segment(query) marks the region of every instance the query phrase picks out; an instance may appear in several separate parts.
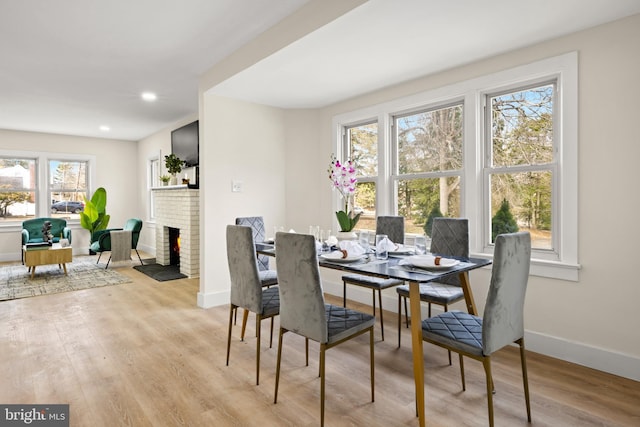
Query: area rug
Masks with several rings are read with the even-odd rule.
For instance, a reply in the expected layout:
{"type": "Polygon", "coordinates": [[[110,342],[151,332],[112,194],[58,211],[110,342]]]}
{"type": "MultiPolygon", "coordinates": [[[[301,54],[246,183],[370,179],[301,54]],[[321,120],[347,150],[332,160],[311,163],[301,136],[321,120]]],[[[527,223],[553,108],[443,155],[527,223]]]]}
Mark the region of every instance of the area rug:
{"type": "Polygon", "coordinates": [[[145,265],[137,265],[133,267],[133,268],[150,277],[158,281],[166,281],[179,279],[183,278],[187,278],[187,276],[181,273],[179,266],[173,265],[165,266],[155,263],[151,264],[147,264],[145,259],[145,265]]]}
{"type": "Polygon", "coordinates": [[[94,257],[74,257],[73,262],[67,264],[67,273],[65,277],[64,271],[56,265],[37,266],[35,276],[32,280],[27,267],[20,263],[0,266],[0,301],[85,289],[121,284],[131,282],[130,278],[119,273],[113,269],[105,269],[103,264],[97,265],[94,257]]]}

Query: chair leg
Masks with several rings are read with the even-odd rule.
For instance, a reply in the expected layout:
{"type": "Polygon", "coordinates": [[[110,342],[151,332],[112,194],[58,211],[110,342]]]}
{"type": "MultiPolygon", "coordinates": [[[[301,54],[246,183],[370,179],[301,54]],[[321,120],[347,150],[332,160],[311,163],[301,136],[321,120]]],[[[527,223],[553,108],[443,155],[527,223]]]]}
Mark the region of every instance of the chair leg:
{"type": "Polygon", "coordinates": [[[100,260],[102,253],[103,252],[99,252],[99,256],[96,262],[96,264],[98,264],[100,260]]]}
{"type": "MultiPolygon", "coordinates": [[[[448,356],[449,364],[451,367],[452,363],[452,359],[451,350],[448,350],[448,356]]],[[[447,312],[448,310],[448,305],[446,304],[444,304],[444,312],[447,312]]]]}
{"type": "Polygon", "coordinates": [[[346,283],[347,282],[343,281],[343,307],[347,308],[346,307],[346,283]]]}
{"type": "Polygon", "coordinates": [[[261,322],[262,318],[260,314],[256,314],[257,324],[256,326],[257,330],[256,356],[256,385],[259,385],[260,361],[260,355],[261,333],[261,322]]]}
{"type": "Polygon", "coordinates": [[[271,317],[270,334],[270,341],[269,348],[272,348],[273,335],[274,325],[274,316],[271,317]]]}
{"type": "Polygon", "coordinates": [[[463,356],[460,352],[459,354],[459,362],[461,374],[461,378],[462,386],[463,391],[466,391],[466,387],[464,369],[464,365],[463,356]]]}
{"type": "Polygon", "coordinates": [[[531,417],[530,400],[528,382],[528,378],[526,364],[525,347],[524,342],[524,338],[517,341],[520,347],[520,353],[522,369],[523,381],[527,414],[527,418],[529,423],[531,423],[531,417]]]}
{"type": "MultiPolygon", "coordinates": [[[[379,289],[378,288],[379,306],[380,319],[381,331],[382,341],[384,341],[384,329],[383,312],[382,303],[381,290],[379,289]]],[[[374,300],[375,298],[375,290],[374,292],[374,300]]],[[[375,317],[375,312],[374,315],[375,317]]]]}
{"type": "Polygon", "coordinates": [[[111,253],[109,257],[109,258],[105,267],[105,269],[107,269],[111,259],[111,253]]]}
{"type": "Polygon", "coordinates": [[[408,315],[407,298],[405,297],[403,297],[404,303],[405,314],[405,318],[406,328],[409,328],[409,319],[408,315]]]}
{"type": "Polygon", "coordinates": [[[277,404],[277,400],[279,381],[281,361],[282,346],[284,330],[281,326],[279,329],[279,335],[278,348],[277,357],[276,374],[275,383],[274,404],[277,404]]]}
{"type": "Polygon", "coordinates": [[[370,367],[371,389],[371,401],[374,402],[375,400],[375,385],[374,387],[375,381],[374,382],[375,375],[374,352],[374,336],[373,327],[370,330],[370,367]]]}
{"type": "Polygon", "coordinates": [[[137,252],[137,248],[134,248],[134,250],[135,250],[138,257],[141,265],[143,265],[143,263],[140,256],[138,250],[137,252]]]}
{"type": "Polygon", "coordinates": [[[232,322],[233,314],[236,308],[232,303],[230,306],[229,326],[228,329],[227,352],[226,355],[226,366],[229,366],[230,346],[232,331],[232,327],[233,323],[232,322]]]}
{"type": "Polygon", "coordinates": [[[243,316],[241,331],[241,341],[244,341],[246,326],[249,311],[246,309],[244,309],[243,316]]]}
{"type": "Polygon", "coordinates": [[[401,346],[401,313],[402,315],[401,308],[402,304],[401,302],[402,298],[399,294],[398,297],[398,307],[397,314],[398,318],[397,323],[398,329],[397,327],[398,339],[398,348],[402,347],[401,346]]]}
{"type": "Polygon", "coordinates": [[[307,338],[305,338],[305,352],[306,366],[309,366],[309,339],[307,338]]]}
{"type": "Polygon", "coordinates": [[[493,385],[491,369],[491,363],[490,356],[488,356],[483,359],[483,364],[486,375],[487,393],[488,412],[489,422],[490,427],[494,426],[493,400],[493,385]]]}
{"type": "Polygon", "coordinates": [[[325,358],[326,344],[322,343],[320,346],[320,371],[321,391],[320,395],[321,405],[321,426],[324,426],[324,418],[325,396],[325,358]]]}

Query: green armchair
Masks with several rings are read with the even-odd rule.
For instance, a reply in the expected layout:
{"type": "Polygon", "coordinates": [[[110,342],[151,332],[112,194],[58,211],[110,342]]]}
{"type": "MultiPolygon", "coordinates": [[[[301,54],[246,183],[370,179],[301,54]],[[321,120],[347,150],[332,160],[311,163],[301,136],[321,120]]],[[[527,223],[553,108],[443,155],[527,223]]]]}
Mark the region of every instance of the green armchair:
{"type": "Polygon", "coordinates": [[[53,236],[53,242],[56,243],[62,238],[68,239],[69,243],[71,243],[72,237],[71,229],[67,225],[66,220],[61,218],[52,218],[44,217],[22,221],[22,244],[23,246],[28,243],[40,243],[44,241],[42,231],[45,220],[51,222],[51,233],[53,236]]]}
{"type": "MultiPolygon", "coordinates": [[[[116,228],[101,230],[94,232],[90,249],[100,255],[96,263],[99,263],[102,253],[111,251],[111,238],[110,231],[116,231],[127,230],[131,231],[132,240],[131,243],[131,249],[135,250],[141,264],[142,266],[143,263],[137,250],[137,246],[143,222],[141,219],[136,218],[128,219],[123,228],[116,228]]],[[[107,262],[107,268],[109,263],[107,262]]]]}

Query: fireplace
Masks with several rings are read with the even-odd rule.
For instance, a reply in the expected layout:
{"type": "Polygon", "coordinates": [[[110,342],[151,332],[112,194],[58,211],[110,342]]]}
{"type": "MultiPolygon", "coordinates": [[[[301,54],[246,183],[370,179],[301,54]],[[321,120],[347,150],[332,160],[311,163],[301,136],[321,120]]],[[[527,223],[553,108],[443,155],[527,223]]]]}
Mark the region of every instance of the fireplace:
{"type": "Polygon", "coordinates": [[[199,258],[200,254],[199,241],[199,190],[186,188],[187,186],[153,188],[156,216],[156,262],[162,265],[179,265],[181,273],[191,278],[199,277],[199,258]]]}
{"type": "Polygon", "coordinates": [[[180,229],[172,227],[168,227],[169,245],[169,255],[170,265],[180,265],[180,229]]]}

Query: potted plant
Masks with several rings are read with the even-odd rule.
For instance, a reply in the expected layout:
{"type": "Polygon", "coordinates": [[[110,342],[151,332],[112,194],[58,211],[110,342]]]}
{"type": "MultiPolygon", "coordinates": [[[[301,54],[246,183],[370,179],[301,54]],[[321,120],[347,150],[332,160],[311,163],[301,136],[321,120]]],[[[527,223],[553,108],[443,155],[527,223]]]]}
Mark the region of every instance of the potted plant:
{"type": "Polygon", "coordinates": [[[110,219],[110,215],[106,214],[106,210],[107,196],[106,191],[103,187],[99,187],[94,193],[90,200],[85,197],[85,208],[80,214],[80,220],[81,226],[90,232],[90,243],[93,243],[94,239],[94,233],[97,231],[106,229],[110,219]]]}
{"type": "Polygon", "coordinates": [[[349,210],[349,208],[356,190],[356,182],[357,184],[355,164],[352,160],[342,163],[333,155],[331,161],[328,171],[329,177],[332,183],[332,188],[336,189],[343,198],[344,209],[335,213],[341,230],[338,234],[339,239],[354,239],[358,237],[353,231],[359,220],[362,212],[356,214],[353,210],[349,210]]]}
{"type": "Polygon", "coordinates": [[[162,182],[164,186],[168,185],[169,181],[170,181],[171,177],[170,175],[161,175],[159,178],[161,182],[162,182]]]}
{"type": "Polygon", "coordinates": [[[172,184],[177,184],[176,174],[182,172],[182,167],[185,162],[178,157],[173,153],[169,155],[165,155],[165,164],[167,171],[171,176],[172,184]]]}

